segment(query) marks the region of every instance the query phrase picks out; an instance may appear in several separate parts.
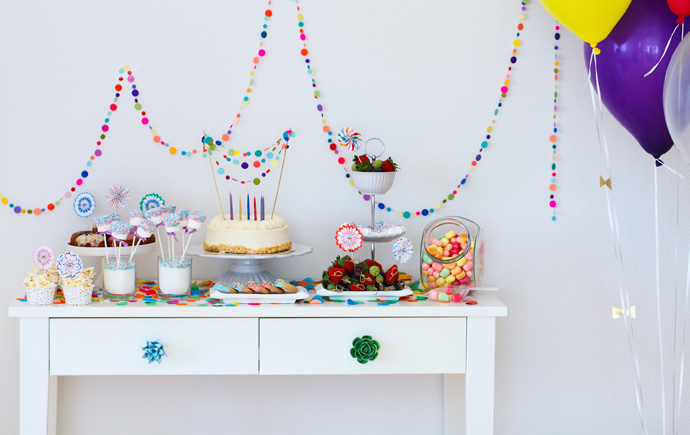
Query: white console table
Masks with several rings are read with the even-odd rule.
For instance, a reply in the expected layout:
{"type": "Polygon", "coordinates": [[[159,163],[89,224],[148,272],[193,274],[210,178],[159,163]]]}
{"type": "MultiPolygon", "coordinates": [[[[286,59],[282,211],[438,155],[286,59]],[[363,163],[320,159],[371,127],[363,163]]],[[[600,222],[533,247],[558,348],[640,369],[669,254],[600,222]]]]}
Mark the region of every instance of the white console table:
{"type": "Polygon", "coordinates": [[[423,301],[412,303],[404,301],[386,307],[371,303],[352,305],[340,303],[219,307],[181,306],[162,304],[147,306],[140,302],[121,307],[106,301],[78,307],[64,305],[34,306],[16,301],[9,306],[9,316],[20,318],[20,429],[23,434],[56,433],[57,377],[75,375],[251,374],[264,375],[324,374],[333,375],[360,374],[442,374],[444,381],[444,427],[446,433],[458,433],[463,424],[457,412],[460,395],[457,385],[460,376],[465,375],[465,427],[467,433],[493,433],[494,415],[495,319],[507,315],[507,307],[491,293],[476,293],[477,305],[423,301]],[[365,364],[358,363],[350,354],[353,338],[369,335],[379,342],[381,347],[376,359],[365,364]],[[147,340],[157,340],[167,346],[161,364],[151,363],[141,357],[147,340]]]}

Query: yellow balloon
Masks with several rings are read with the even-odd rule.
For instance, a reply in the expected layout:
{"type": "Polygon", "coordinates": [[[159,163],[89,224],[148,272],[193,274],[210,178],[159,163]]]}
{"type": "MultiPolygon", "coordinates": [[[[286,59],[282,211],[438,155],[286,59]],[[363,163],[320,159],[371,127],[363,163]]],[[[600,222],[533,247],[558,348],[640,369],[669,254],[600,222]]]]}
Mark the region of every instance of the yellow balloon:
{"type": "Polygon", "coordinates": [[[539,0],[545,9],[557,20],[581,39],[594,47],[601,41],[606,38],[621,18],[632,1],[629,0],[539,0]]]}

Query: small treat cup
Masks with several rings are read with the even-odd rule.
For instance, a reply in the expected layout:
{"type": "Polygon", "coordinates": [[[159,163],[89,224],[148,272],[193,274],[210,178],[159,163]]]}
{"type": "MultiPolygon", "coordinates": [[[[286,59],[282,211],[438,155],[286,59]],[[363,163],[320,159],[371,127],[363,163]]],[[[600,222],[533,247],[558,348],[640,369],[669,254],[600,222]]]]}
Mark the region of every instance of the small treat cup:
{"type": "Polygon", "coordinates": [[[92,300],[92,295],[94,286],[83,287],[73,287],[63,286],[62,288],[65,299],[65,303],[69,305],[77,305],[77,306],[90,304],[92,300]]]}
{"type": "Polygon", "coordinates": [[[192,264],[192,259],[188,257],[181,259],[178,255],[171,258],[165,258],[158,256],[158,278],[159,298],[164,299],[178,299],[188,297],[191,288],[192,264]]]}
{"type": "Polygon", "coordinates": [[[39,287],[25,286],[27,302],[31,305],[52,305],[56,292],[57,284],[51,284],[51,285],[39,287]]]}
{"type": "Polygon", "coordinates": [[[114,300],[132,300],[136,295],[136,264],[134,260],[128,262],[121,259],[119,263],[114,259],[108,261],[105,257],[102,261],[104,295],[107,299],[114,300]]]}

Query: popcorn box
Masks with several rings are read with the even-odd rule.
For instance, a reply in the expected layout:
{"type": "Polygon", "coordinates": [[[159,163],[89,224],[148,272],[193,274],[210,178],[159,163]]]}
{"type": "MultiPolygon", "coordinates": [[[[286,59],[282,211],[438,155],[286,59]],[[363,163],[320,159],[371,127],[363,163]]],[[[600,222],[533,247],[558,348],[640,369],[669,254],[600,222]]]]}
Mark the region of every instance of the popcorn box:
{"type": "Polygon", "coordinates": [[[90,304],[92,300],[92,294],[94,286],[87,287],[64,287],[62,288],[65,298],[65,303],[69,305],[75,305],[77,306],[90,304]]]}
{"type": "Polygon", "coordinates": [[[31,305],[52,305],[55,296],[57,285],[55,284],[51,284],[53,285],[39,287],[25,286],[27,302],[31,305]]]}

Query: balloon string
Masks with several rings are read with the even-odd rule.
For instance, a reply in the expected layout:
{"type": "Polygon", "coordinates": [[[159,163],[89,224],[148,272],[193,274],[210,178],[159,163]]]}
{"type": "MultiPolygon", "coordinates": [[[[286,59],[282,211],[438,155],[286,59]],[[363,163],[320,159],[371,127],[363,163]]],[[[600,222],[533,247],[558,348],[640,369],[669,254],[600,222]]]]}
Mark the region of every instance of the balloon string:
{"type": "MultiPolygon", "coordinates": [[[[657,67],[658,67],[665,56],[666,53],[669,47],[673,37],[675,33],[679,27],[677,24],[668,40],[664,50],[661,56],[661,57],[651,70],[644,74],[644,77],[646,77],[653,73],[657,67]]],[[[681,33],[681,41],[682,39],[682,31],[681,33]]]]}
{"type": "Polygon", "coordinates": [[[684,376],[685,358],[685,350],[686,334],[688,302],[690,298],[690,249],[688,255],[688,265],[686,282],[685,303],[683,314],[683,329],[681,343],[682,347],[680,362],[679,384],[678,401],[677,409],[679,414],[682,400],[684,376]]]}
{"type": "Polygon", "coordinates": [[[655,234],[656,256],[656,262],[655,266],[656,270],[656,287],[657,309],[657,317],[659,341],[661,385],[662,424],[662,433],[666,434],[666,416],[664,374],[664,367],[663,344],[661,318],[660,280],[660,275],[659,271],[660,267],[659,252],[659,227],[658,204],[658,172],[655,168],[654,173],[655,201],[655,234]]]}
{"type": "Polygon", "coordinates": [[[656,163],[658,167],[663,167],[669,171],[674,174],[680,179],[684,181],[686,181],[686,179],[683,175],[669,167],[662,161],[660,159],[656,159],[656,163]]]}
{"type": "Polygon", "coordinates": [[[676,177],[676,218],[674,244],[674,271],[677,271],[674,274],[674,330],[673,335],[672,358],[673,365],[672,378],[672,433],[676,434],[676,409],[675,405],[676,401],[676,383],[677,361],[677,348],[676,344],[677,338],[677,322],[678,300],[678,293],[679,289],[678,284],[678,246],[679,222],[679,194],[680,180],[676,177]]]}
{"type": "MultiPolygon", "coordinates": [[[[589,86],[600,149],[604,162],[606,177],[610,179],[610,161],[603,123],[600,119],[603,112],[603,106],[599,84],[596,57],[593,51],[590,57],[589,75],[591,78],[592,64],[594,68],[596,89],[589,80],[589,86]],[[594,93],[598,94],[599,106],[594,93]]],[[[620,234],[616,210],[611,197],[610,189],[605,189],[608,214],[611,234],[612,234],[614,251],[617,261],[618,283],[621,305],[625,309],[631,306],[628,291],[623,282],[624,270],[624,265],[620,248],[620,234]]],[[[639,360],[635,341],[633,325],[628,316],[623,316],[629,347],[635,367],[634,387],[641,427],[646,435],[648,433],[645,422],[639,360]]]]}

